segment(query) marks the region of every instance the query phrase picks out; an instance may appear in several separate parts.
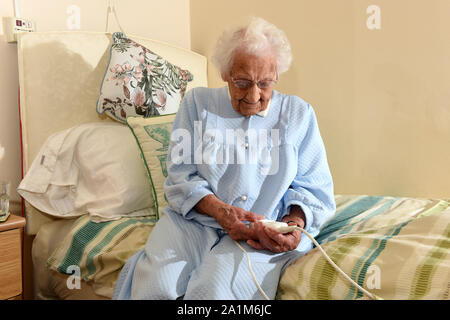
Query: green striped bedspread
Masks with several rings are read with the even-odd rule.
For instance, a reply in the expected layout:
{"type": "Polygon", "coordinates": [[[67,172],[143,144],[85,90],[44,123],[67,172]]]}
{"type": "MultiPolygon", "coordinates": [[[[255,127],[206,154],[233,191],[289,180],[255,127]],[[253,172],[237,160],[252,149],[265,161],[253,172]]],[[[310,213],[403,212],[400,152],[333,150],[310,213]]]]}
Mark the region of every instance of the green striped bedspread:
{"type": "MultiPolygon", "coordinates": [[[[316,239],[334,262],[358,284],[376,296],[383,299],[449,299],[450,279],[450,201],[442,200],[355,195],[336,195],[337,213],[322,228],[316,239]]],[[[368,298],[334,269],[325,259],[317,247],[288,267],[280,280],[276,299],[331,299],[335,300],[368,298]]]]}
{"type": "MultiPolygon", "coordinates": [[[[347,274],[360,285],[379,297],[386,299],[449,299],[450,284],[450,200],[443,200],[356,195],[336,195],[337,212],[322,228],[320,233],[316,238],[334,262],[347,274]]],[[[111,297],[119,273],[128,258],[144,247],[155,221],[149,218],[123,218],[118,220],[99,223],[91,222],[88,216],[82,216],[76,222],[61,244],[49,258],[47,264],[49,269],[65,274],[72,274],[74,266],[79,270],[82,279],[91,284],[96,293],[103,296],[111,297]]],[[[367,298],[344,278],[327,262],[318,249],[315,248],[285,269],[281,278],[276,299],[363,299],[367,298]]]]}

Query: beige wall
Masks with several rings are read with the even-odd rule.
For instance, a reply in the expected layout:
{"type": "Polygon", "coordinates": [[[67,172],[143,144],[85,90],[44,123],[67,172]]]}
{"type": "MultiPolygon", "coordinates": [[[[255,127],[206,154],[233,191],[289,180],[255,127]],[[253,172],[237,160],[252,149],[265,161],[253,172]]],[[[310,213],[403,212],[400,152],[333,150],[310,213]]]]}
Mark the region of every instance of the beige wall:
{"type": "MultiPolygon", "coordinates": [[[[225,27],[252,15],[261,16],[284,30],[291,41],[294,59],[291,69],[282,76],[276,90],[300,96],[314,106],[328,154],[328,160],[334,179],[336,193],[344,193],[428,197],[450,197],[450,36],[450,0],[378,0],[374,1],[358,0],[295,0],[271,1],[267,0],[225,1],[191,0],[191,49],[209,57],[216,39],[225,27]],[[365,12],[370,5],[377,5],[380,10],[380,29],[368,30],[367,21],[376,22],[373,11],[365,12]]],[[[209,84],[214,87],[224,85],[214,67],[209,65],[209,84]]]]}

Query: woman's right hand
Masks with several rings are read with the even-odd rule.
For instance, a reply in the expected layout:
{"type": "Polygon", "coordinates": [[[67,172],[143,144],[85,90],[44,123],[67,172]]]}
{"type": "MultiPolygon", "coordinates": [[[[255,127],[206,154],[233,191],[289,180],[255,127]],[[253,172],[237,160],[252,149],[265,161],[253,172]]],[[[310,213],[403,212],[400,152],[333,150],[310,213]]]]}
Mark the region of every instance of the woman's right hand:
{"type": "Polygon", "coordinates": [[[199,213],[205,214],[213,217],[228,233],[233,240],[251,240],[249,239],[257,240],[258,238],[254,229],[249,228],[243,221],[254,222],[258,220],[264,219],[264,217],[253,212],[247,211],[241,208],[232,206],[221,201],[214,195],[210,194],[201,199],[196,205],[195,208],[199,213]]]}
{"type": "Polygon", "coordinates": [[[228,205],[230,206],[219,208],[216,215],[216,219],[221,226],[227,231],[230,237],[234,240],[254,240],[259,239],[254,229],[247,226],[243,221],[247,221],[251,223],[259,220],[264,219],[264,217],[253,212],[247,211],[241,208],[228,205]]]}

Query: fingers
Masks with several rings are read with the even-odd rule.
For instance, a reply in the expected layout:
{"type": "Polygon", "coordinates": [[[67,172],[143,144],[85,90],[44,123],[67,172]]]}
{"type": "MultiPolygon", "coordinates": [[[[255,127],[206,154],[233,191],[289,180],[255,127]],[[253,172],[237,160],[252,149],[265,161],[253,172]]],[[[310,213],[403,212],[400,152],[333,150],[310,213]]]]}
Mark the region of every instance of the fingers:
{"type": "Polygon", "coordinates": [[[218,221],[233,240],[248,240],[248,244],[254,248],[260,250],[266,249],[276,253],[292,250],[296,248],[300,240],[300,238],[292,232],[289,234],[281,234],[269,228],[263,227],[265,226],[257,221],[266,218],[253,212],[247,211],[241,208],[231,206],[222,210],[220,217],[218,221]],[[253,226],[249,228],[243,221],[251,222],[253,226]]]}
{"type": "Polygon", "coordinates": [[[252,242],[254,249],[260,249],[260,246],[263,246],[264,248],[276,253],[284,252],[288,251],[293,250],[297,247],[300,241],[301,236],[301,232],[297,230],[289,233],[283,234],[276,231],[268,227],[264,227],[262,223],[255,222],[253,226],[253,230],[254,229],[258,238],[258,247],[252,242]]]}
{"type": "Polygon", "coordinates": [[[233,240],[245,240],[245,241],[250,239],[257,240],[258,238],[257,236],[254,228],[250,228],[240,220],[236,219],[232,225],[227,229],[226,229],[228,233],[233,240]]]}
{"type": "Polygon", "coordinates": [[[236,226],[235,231],[236,236],[238,236],[240,241],[241,240],[256,239],[257,239],[257,237],[255,233],[255,230],[246,226],[246,225],[241,222],[240,222],[238,226],[236,226]]]}
{"type": "Polygon", "coordinates": [[[257,214],[253,212],[248,211],[241,209],[243,210],[239,210],[239,220],[244,221],[254,222],[260,220],[264,219],[264,216],[257,214]]]}
{"type": "Polygon", "coordinates": [[[268,229],[261,223],[257,223],[257,221],[254,225],[254,229],[258,238],[258,240],[259,244],[263,246],[264,248],[276,253],[283,252],[282,248],[279,243],[275,241],[266,233],[266,229],[268,229]]]}
{"type": "Polygon", "coordinates": [[[253,240],[248,240],[247,243],[249,245],[255,249],[260,250],[262,250],[267,249],[265,247],[258,242],[253,240]]]}

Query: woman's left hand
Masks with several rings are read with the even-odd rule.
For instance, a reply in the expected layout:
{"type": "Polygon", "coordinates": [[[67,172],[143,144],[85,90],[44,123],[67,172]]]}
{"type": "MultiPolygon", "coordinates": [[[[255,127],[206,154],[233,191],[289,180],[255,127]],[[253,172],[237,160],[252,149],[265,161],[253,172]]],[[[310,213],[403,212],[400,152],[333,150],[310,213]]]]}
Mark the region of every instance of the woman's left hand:
{"type": "MultiPolygon", "coordinates": [[[[255,228],[255,234],[259,237],[258,241],[252,240],[247,241],[248,244],[255,249],[262,250],[266,249],[271,251],[275,253],[279,253],[289,251],[296,249],[301,239],[301,231],[297,229],[291,232],[283,234],[264,226],[261,222],[254,222],[252,228],[255,228]]],[[[289,223],[289,225],[295,225],[295,223],[289,223]]]]}

